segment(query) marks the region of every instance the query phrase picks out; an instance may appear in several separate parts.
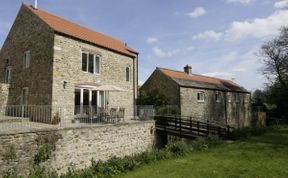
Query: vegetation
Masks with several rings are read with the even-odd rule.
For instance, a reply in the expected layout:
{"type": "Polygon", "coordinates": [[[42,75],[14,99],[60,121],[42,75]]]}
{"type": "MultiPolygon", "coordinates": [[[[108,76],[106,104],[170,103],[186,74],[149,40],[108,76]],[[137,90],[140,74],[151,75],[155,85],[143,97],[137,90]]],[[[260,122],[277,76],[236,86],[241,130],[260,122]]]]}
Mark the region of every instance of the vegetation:
{"type": "MultiPolygon", "coordinates": [[[[211,177],[215,178],[232,177],[269,177],[286,178],[288,174],[288,131],[288,127],[281,127],[267,130],[260,136],[254,136],[247,139],[244,139],[230,143],[226,143],[211,149],[204,151],[191,152],[182,157],[159,161],[158,162],[143,166],[140,168],[131,172],[117,176],[120,178],[142,178],[140,177],[160,178],[195,177],[211,177]]],[[[257,131],[256,135],[262,134],[257,131]]]]}
{"type": "Polygon", "coordinates": [[[270,81],[263,90],[256,90],[253,94],[253,103],[256,105],[263,105],[267,109],[268,113],[274,117],[283,118],[287,119],[288,113],[288,105],[287,101],[288,95],[288,26],[281,29],[280,35],[276,38],[263,44],[261,48],[260,55],[264,64],[262,71],[263,75],[270,81]]]}

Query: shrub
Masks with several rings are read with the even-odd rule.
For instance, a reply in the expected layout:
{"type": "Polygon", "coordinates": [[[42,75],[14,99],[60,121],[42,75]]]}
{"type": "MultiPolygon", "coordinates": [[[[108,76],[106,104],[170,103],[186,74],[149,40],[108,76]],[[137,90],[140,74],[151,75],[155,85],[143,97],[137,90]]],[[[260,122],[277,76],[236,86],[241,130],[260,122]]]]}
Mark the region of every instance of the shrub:
{"type": "Polygon", "coordinates": [[[172,154],[173,156],[178,157],[183,156],[191,150],[189,146],[185,143],[182,141],[178,141],[170,143],[166,146],[166,150],[172,154]]]}
{"type": "Polygon", "coordinates": [[[44,162],[49,159],[52,153],[52,146],[48,144],[45,144],[41,145],[36,154],[34,158],[34,163],[37,165],[42,162],[44,162]]]}
{"type": "Polygon", "coordinates": [[[55,125],[59,124],[61,120],[60,114],[58,111],[53,115],[52,124],[55,125]]]}
{"type": "Polygon", "coordinates": [[[270,129],[274,129],[273,128],[261,127],[244,127],[246,128],[236,129],[232,132],[232,137],[236,139],[242,139],[247,138],[253,136],[258,136],[263,134],[267,132],[269,128],[270,129]]]}
{"type": "Polygon", "coordinates": [[[208,149],[209,147],[209,145],[207,139],[200,137],[202,138],[196,138],[196,139],[192,141],[192,146],[193,150],[198,151],[203,151],[208,149]]]}

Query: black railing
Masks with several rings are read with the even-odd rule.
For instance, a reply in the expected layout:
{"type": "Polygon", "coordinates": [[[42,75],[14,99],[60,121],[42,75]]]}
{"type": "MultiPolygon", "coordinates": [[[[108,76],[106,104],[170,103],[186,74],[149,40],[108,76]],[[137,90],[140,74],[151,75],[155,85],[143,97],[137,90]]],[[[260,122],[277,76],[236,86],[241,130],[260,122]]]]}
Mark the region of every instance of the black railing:
{"type": "Polygon", "coordinates": [[[159,131],[163,131],[169,134],[175,135],[181,137],[188,137],[192,138],[199,137],[207,137],[210,135],[216,135],[221,138],[228,139],[230,139],[232,135],[231,134],[232,129],[229,125],[225,126],[218,125],[214,123],[212,123],[208,121],[200,121],[194,120],[190,117],[172,116],[155,116],[154,118],[156,121],[156,129],[159,131]]]}

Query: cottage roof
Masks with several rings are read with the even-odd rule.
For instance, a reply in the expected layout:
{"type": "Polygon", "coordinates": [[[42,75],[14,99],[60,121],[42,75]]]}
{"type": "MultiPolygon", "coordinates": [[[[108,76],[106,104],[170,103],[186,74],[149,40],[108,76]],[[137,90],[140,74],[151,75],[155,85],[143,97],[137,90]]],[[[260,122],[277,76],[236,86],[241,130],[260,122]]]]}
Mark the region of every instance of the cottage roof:
{"type": "Polygon", "coordinates": [[[68,20],[45,11],[38,8],[35,8],[30,5],[24,3],[23,6],[27,8],[41,19],[47,24],[55,31],[69,36],[92,43],[111,50],[124,54],[131,56],[135,56],[135,54],[139,54],[131,48],[130,48],[124,43],[116,39],[104,34],[98,32],[77,24],[68,20]]]}
{"type": "Polygon", "coordinates": [[[156,68],[159,70],[164,74],[169,77],[173,79],[178,85],[186,87],[191,87],[207,89],[212,89],[230,91],[245,92],[249,93],[248,92],[245,88],[233,82],[233,81],[207,76],[195,74],[188,74],[184,72],[163,68],[156,68]]]}

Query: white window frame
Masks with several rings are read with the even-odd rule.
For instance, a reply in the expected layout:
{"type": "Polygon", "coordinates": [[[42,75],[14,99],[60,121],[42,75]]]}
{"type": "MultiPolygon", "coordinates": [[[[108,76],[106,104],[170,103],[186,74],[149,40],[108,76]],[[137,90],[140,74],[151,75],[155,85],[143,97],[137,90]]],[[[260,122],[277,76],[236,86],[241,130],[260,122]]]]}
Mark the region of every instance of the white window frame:
{"type": "Polygon", "coordinates": [[[216,92],[215,95],[215,100],[217,103],[221,102],[220,96],[221,96],[220,92],[216,92]]]}
{"type": "Polygon", "coordinates": [[[21,96],[21,105],[24,106],[22,105],[27,106],[28,105],[28,101],[29,89],[28,87],[24,87],[23,89],[22,87],[21,96]],[[24,97],[24,93],[25,91],[25,95],[24,97]]]}
{"type": "Polygon", "coordinates": [[[93,66],[94,70],[94,74],[99,75],[101,74],[101,56],[99,55],[95,55],[94,53],[94,65],[93,63],[94,67],[93,66]],[[98,56],[99,62],[99,71],[97,74],[96,69],[96,63],[97,65],[96,60],[98,56]]]}
{"type": "Polygon", "coordinates": [[[12,73],[12,68],[11,67],[7,67],[5,71],[5,77],[4,75],[5,79],[4,77],[4,83],[10,84],[11,83],[12,73]]]}
{"type": "Polygon", "coordinates": [[[95,54],[83,51],[81,53],[81,70],[85,73],[87,73],[99,75],[101,74],[101,62],[102,60],[100,55],[95,54]],[[89,72],[89,55],[93,55],[93,73],[89,72]],[[82,60],[83,54],[86,54],[87,56],[87,58],[86,71],[82,69],[83,63],[83,58],[82,60]],[[97,74],[96,69],[96,60],[98,56],[99,62],[99,71],[97,74]]]}
{"type": "Polygon", "coordinates": [[[26,69],[30,67],[31,52],[28,50],[26,52],[25,50],[23,57],[23,62],[22,60],[23,64],[23,69],[26,69]]]}
{"type": "Polygon", "coordinates": [[[131,80],[131,67],[130,66],[126,66],[125,69],[125,80],[126,82],[130,82],[131,80]],[[128,72],[129,76],[128,77],[128,81],[127,78],[127,69],[128,67],[128,72]]]}
{"type": "Polygon", "coordinates": [[[203,91],[198,91],[197,94],[197,102],[202,103],[206,102],[205,101],[205,92],[203,91]],[[201,97],[199,97],[200,99],[198,99],[198,94],[200,96],[201,96],[202,93],[203,99],[201,99],[201,97]]]}

